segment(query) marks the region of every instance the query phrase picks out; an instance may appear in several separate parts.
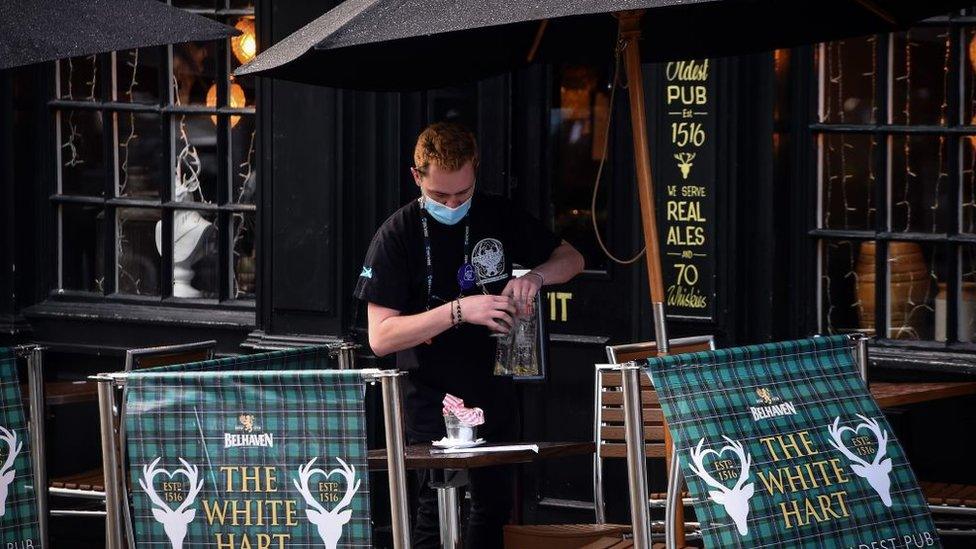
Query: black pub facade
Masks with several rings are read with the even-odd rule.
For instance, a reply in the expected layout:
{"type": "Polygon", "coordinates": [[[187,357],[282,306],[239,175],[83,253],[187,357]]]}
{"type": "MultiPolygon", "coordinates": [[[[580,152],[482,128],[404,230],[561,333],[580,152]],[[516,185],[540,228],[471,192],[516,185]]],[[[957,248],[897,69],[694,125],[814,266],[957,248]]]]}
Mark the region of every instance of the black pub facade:
{"type": "MultiPolygon", "coordinates": [[[[569,284],[546,289],[542,302],[549,335],[548,381],[521,386],[521,413],[525,439],[586,441],[592,438],[593,364],[606,361],[605,346],[653,339],[634,175],[626,90],[614,86],[613,52],[599,62],[531,67],[463,87],[399,94],[355,92],[228,76],[260,46],[276,42],[323,12],[329,5],[303,0],[173,0],[179,5],[236,26],[251,38],[119,52],[24,68],[0,76],[0,343],[43,342],[48,376],[64,380],[120,368],[125,348],[214,339],[221,355],[363,337],[365,316],[350,296],[372,233],[392,211],[418,195],[408,170],[417,133],[432,120],[458,119],[475,130],[483,153],[478,181],[481,191],[511,196],[583,252],[586,272],[569,284]]],[[[671,336],[713,334],[719,346],[861,330],[873,335],[871,376],[877,379],[973,379],[976,367],[976,17],[957,13],[905,31],[734,58],[704,59],[644,66],[654,175],[671,336]]],[[[963,464],[975,444],[959,432],[976,432],[972,398],[892,413],[920,476],[947,482],[974,480],[963,464]],[[949,409],[954,427],[940,427],[949,409]]],[[[521,478],[522,516],[528,521],[592,519],[591,460],[581,458],[543,463],[521,478]]],[[[608,465],[610,519],[626,521],[623,465],[608,465]]],[[[94,409],[55,419],[67,439],[96,436],[94,409]]],[[[98,464],[95,439],[79,443],[93,450],[65,468],[98,464]]],[[[360,365],[386,364],[362,349],[360,365]]]]}

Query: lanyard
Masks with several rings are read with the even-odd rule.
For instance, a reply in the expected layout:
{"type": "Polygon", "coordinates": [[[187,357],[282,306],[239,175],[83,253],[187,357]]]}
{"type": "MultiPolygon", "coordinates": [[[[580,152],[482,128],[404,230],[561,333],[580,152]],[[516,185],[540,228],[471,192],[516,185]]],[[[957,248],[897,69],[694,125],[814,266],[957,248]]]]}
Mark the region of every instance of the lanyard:
{"type": "MultiPolygon", "coordinates": [[[[432,254],[428,223],[425,212],[421,211],[421,222],[423,230],[426,263],[427,285],[427,304],[428,308],[432,297],[437,297],[432,294],[433,277],[432,254]]],[[[463,248],[464,256],[462,265],[469,265],[470,255],[470,219],[468,215],[465,218],[465,231],[463,248]]],[[[461,289],[458,296],[463,295],[463,289],[461,289]]],[[[437,298],[443,301],[443,299],[437,298]]]]}

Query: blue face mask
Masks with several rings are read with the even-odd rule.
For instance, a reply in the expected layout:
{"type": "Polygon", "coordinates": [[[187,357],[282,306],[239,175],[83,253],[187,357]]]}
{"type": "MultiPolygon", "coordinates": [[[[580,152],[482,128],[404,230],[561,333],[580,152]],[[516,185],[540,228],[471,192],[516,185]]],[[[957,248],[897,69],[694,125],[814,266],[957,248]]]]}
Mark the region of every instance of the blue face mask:
{"type": "Polygon", "coordinates": [[[457,223],[465,217],[470,209],[472,198],[468,199],[457,207],[452,208],[438,202],[424,195],[422,205],[435,220],[442,224],[449,225],[453,225],[457,223]]]}

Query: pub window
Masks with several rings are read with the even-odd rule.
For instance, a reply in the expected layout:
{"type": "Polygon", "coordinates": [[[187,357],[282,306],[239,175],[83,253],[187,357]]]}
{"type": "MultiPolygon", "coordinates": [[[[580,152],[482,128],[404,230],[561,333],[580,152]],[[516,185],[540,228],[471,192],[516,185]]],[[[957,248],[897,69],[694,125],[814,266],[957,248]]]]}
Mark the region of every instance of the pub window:
{"type": "MultiPolygon", "coordinates": [[[[551,197],[553,205],[555,232],[574,244],[584,257],[587,270],[606,271],[608,260],[600,248],[594,233],[591,215],[595,217],[605,243],[613,240],[608,238],[607,197],[610,187],[608,180],[609,162],[604,166],[601,188],[597,198],[595,211],[591,211],[594,186],[601,159],[604,155],[607,126],[609,122],[610,102],[609,74],[602,67],[586,64],[563,64],[554,70],[554,85],[549,132],[552,154],[550,165],[553,169],[551,197]]],[[[610,249],[622,255],[630,252],[610,249]]]]}
{"type": "Polygon", "coordinates": [[[970,15],[955,14],[926,21],[908,31],[823,43],[817,49],[814,60],[818,83],[818,122],[811,126],[817,145],[818,220],[814,232],[818,245],[820,331],[828,334],[863,330],[893,344],[908,341],[915,345],[967,347],[976,337],[976,52],[976,20],[970,15]]]}
{"type": "Polygon", "coordinates": [[[57,225],[57,292],[153,301],[198,300],[208,303],[237,301],[253,305],[255,286],[255,198],[258,181],[255,166],[255,88],[253,78],[232,78],[231,72],[256,54],[253,0],[172,0],[173,5],[241,29],[241,35],[227,40],[187,43],[108,53],[59,61],[55,65],[55,97],[51,102],[55,124],[57,169],[55,190],[51,199],[57,225]]]}

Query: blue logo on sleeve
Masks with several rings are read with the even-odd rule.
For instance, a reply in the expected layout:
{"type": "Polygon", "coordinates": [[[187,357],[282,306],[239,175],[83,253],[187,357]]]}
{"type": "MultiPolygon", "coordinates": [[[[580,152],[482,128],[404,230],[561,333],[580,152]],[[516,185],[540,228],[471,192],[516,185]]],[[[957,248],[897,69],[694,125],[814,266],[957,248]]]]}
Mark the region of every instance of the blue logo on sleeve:
{"type": "Polygon", "coordinates": [[[372,268],[370,267],[364,266],[360,275],[360,277],[368,278],[371,279],[372,277],[372,268]]]}

